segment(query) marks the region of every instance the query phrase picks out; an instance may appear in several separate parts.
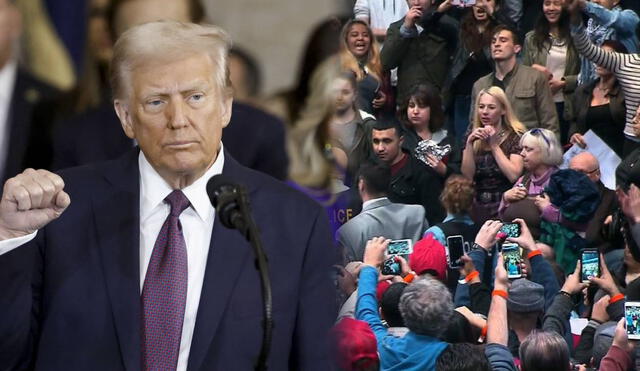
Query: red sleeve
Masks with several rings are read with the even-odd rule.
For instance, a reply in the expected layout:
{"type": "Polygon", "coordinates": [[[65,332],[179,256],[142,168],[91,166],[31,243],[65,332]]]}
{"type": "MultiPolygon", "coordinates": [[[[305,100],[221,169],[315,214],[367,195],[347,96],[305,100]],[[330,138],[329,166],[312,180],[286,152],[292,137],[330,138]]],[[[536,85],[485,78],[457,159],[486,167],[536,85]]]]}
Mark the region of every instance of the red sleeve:
{"type": "Polygon", "coordinates": [[[625,371],[631,368],[632,362],[629,354],[621,348],[615,345],[613,345],[609,350],[605,357],[602,360],[600,366],[600,371],[625,371]]]}

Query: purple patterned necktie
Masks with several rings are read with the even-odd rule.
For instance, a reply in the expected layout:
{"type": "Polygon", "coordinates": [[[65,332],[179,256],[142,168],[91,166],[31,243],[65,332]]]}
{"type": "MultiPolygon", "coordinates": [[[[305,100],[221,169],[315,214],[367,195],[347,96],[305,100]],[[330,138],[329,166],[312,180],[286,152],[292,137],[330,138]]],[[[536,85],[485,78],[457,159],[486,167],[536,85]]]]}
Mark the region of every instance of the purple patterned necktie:
{"type": "Polygon", "coordinates": [[[142,293],[142,370],[175,370],[177,365],[187,293],[187,251],[179,216],[189,205],[189,201],[181,190],[175,190],[165,198],[165,202],[170,204],[171,210],[160,231],[156,240],[147,270],[142,293]]]}

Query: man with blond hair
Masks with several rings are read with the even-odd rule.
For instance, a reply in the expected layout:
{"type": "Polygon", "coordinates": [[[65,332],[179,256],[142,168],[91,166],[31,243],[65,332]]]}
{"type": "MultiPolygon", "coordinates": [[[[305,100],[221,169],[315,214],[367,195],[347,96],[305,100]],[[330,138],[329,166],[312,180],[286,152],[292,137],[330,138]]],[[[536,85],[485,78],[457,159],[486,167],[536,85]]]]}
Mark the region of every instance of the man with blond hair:
{"type": "Polygon", "coordinates": [[[330,233],[324,210],[314,202],[269,177],[242,167],[225,150],[221,142],[222,130],[230,120],[232,97],[227,74],[227,54],[230,41],[226,33],[217,27],[173,22],[152,22],[125,31],[115,45],[112,66],[113,103],[125,134],[139,145],[117,160],[53,173],[30,169],[6,181],[0,207],[0,360],[0,369],[29,368],[53,370],[253,370],[263,338],[262,301],[259,276],[253,266],[250,246],[238,232],[224,228],[209,201],[206,190],[207,181],[217,173],[245,186],[268,258],[273,292],[273,339],[267,365],[272,370],[327,370],[324,334],[332,324],[332,287],[327,273],[333,261],[330,233]]]}

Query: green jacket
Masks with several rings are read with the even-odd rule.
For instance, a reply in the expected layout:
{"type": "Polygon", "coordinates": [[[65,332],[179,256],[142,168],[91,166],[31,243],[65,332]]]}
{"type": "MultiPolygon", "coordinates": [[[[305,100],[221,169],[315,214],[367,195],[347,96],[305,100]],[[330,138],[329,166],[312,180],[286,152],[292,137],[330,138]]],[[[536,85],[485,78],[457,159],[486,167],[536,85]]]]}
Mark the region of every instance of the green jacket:
{"type": "MultiPolygon", "coordinates": [[[[561,78],[567,83],[563,89],[564,101],[564,107],[563,118],[568,121],[572,120],[573,109],[572,108],[573,94],[577,86],[578,75],[580,71],[580,60],[579,55],[573,44],[572,38],[568,37],[568,43],[564,75],[561,78]]],[[[535,64],[546,66],[550,45],[548,41],[545,44],[545,49],[541,50],[534,44],[534,31],[531,31],[526,34],[522,55],[523,57],[522,64],[528,66],[535,64]]]]}
{"type": "MultiPolygon", "coordinates": [[[[517,63],[513,70],[505,77],[506,94],[510,102],[516,117],[524,124],[527,129],[539,128],[545,128],[551,130],[559,136],[559,124],[555,104],[554,104],[548,82],[543,73],[528,66],[521,65],[517,63]]],[[[472,89],[472,102],[476,101],[477,94],[483,89],[492,86],[495,73],[493,72],[477,80],[472,89]]],[[[470,122],[473,122],[473,115],[475,110],[474,103],[472,103],[470,114],[470,122]]]]}
{"type": "Polygon", "coordinates": [[[397,101],[400,105],[407,97],[411,88],[416,84],[429,83],[442,90],[451,63],[451,59],[457,37],[457,31],[452,20],[447,16],[440,13],[433,13],[423,25],[424,29],[422,33],[409,37],[402,35],[400,29],[404,22],[404,17],[400,20],[391,24],[388,29],[386,38],[381,53],[381,60],[384,70],[389,70],[398,67],[397,101]]]}

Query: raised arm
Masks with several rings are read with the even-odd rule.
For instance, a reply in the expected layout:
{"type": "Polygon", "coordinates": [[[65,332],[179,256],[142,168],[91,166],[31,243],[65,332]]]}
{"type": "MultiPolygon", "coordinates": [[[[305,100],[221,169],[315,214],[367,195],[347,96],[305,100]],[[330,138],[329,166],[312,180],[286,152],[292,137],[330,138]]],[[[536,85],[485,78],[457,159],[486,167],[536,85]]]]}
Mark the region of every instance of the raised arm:
{"type": "Polygon", "coordinates": [[[508,341],[507,298],[507,294],[509,286],[509,281],[504,267],[503,257],[499,255],[495,273],[494,289],[489,313],[487,321],[487,345],[485,349],[485,353],[491,365],[493,370],[518,370],[515,366],[513,358],[507,347],[508,341]]]}
{"type": "Polygon", "coordinates": [[[582,22],[581,13],[581,6],[582,0],[567,0],[565,4],[571,14],[571,31],[576,49],[581,55],[595,63],[596,65],[600,65],[614,72],[618,71],[628,56],[624,54],[615,52],[607,52],[591,43],[582,22]]]}
{"type": "MultiPolygon", "coordinates": [[[[384,70],[390,70],[399,66],[408,50],[412,39],[419,35],[415,26],[415,21],[412,27],[405,26],[404,19],[402,20],[391,24],[387,30],[385,42],[380,54],[380,57],[384,70]]],[[[412,11],[411,9],[405,17],[409,17],[412,11]]]]}
{"type": "Polygon", "coordinates": [[[519,154],[512,153],[508,155],[505,154],[500,145],[500,140],[502,139],[492,126],[484,128],[489,135],[488,142],[493,156],[499,168],[511,183],[515,182],[521,175],[523,170],[523,157],[519,154]]]}
{"type": "Polygon", "coordinates": [[[599,24],[615,29],[618,36],[623,35],[632,35],[640,21],[640,17],[634,11],[629,9],[625,10],[610,10],[594,2],[586,2],[585,0],[581,0],[579,5],[582,7],[582,3],[584,2],[583,10],[589,17],[593,19],[599,24]]]}

